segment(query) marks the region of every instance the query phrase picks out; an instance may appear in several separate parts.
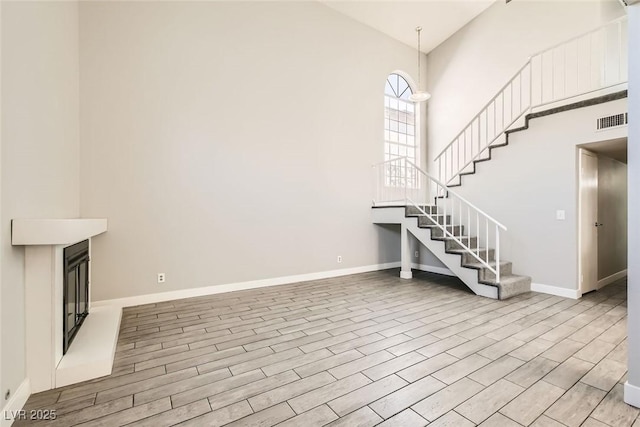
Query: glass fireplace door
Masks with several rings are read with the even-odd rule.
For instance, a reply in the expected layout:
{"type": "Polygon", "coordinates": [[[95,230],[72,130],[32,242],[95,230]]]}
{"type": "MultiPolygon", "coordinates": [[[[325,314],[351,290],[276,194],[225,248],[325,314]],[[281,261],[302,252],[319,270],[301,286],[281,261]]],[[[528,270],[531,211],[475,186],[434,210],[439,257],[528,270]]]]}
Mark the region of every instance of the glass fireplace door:
{"type": "Polygon", "coordinates": [[[63,303],[63,354],[66,353],[84,320],[88,314],[89,280],[89,261],[88,240],[87,240],[64,249],[64,269],[65,273],[63,303]]]}

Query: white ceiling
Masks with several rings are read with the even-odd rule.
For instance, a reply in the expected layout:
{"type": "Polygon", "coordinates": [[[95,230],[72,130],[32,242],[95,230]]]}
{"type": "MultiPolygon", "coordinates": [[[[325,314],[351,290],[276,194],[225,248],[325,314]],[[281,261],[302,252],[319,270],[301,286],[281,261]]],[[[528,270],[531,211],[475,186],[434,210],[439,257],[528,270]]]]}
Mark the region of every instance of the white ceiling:
{"type": "Polygon", "coordinates": [[[360,0],[319,0],[324,4],[341,13],[382,32],[412,47],[416,47],[416,35],[415,28],[420,25],[423,29],[421,35],[421,51],[427,53],[444,41],[495,2],[497,0],[415,0],[411,1],[401,0],[392,1],[360,0]]]}

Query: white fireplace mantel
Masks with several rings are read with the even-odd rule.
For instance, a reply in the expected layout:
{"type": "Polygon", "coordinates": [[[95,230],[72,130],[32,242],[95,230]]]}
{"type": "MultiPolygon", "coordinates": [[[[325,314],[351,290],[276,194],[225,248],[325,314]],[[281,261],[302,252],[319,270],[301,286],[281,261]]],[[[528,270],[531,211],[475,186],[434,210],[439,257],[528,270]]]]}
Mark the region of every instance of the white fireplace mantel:
{"type": "Polygon", "coordinates": [[[110,374],[115,350],[120,320],[120,310],[106,309],[93,310],[90,306],[88,315],[66,354],[62,355],[63,295],[64,268],[63,263],[63,252],[65,247],[107,232],[107,219],[74,219],[12,219],[12,246],[25,246],[26,351],[27,375],[30,381],[32,392],[38,392],[110,374]]]}
{"type": "Polygon", "coordinates": [[[13,219],[12,224],[12,245],[70,245],[93,237],[107,231],[107,219],[102,218],[98,219],[91,219],[77,218],[75,219],[13,219]]]}

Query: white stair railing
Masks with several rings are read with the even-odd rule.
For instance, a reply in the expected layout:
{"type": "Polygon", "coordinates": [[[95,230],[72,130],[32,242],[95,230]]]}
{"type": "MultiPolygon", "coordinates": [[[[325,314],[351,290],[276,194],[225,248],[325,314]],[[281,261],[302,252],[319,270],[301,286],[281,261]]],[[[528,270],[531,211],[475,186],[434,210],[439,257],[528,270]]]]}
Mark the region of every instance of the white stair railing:
{"type": "Polygon", "coordinates": [[[375,187],[375,194],[373,198],[373,206],[405,206],[407,199],[411,198],[414,201],[423,205],[433,203],[433,199],[429,200],[430,192],[424,190],[425,187],[417,168],[409,166],[410,161],[405,157],[400,157],[377,164],[373,166],[375,187]]]}
{"type": "Polygon", "coordinates": [[[405,157],[400,157],[373,166],[376,184],[375,195],[373,201],[374,206],[402,205],[415,208],[419,217],[425,217],[428,224],[442,231],[442,236],[454,241],[458,246],[495,275],[496,283],[500,283],[500,249],[501,231],[507,231],[506,227],[449,188],[444,183],[427,173],[405,157]]]}
{"type": "Polygon", "coordinates": [[[460,173],[467,171],[473,162],[488,155],[489,147],[497,143],[504,132],[512,128],[517,121],[534,109],[551,104],[561,105],[563,101],[611,88],[628,82],[628,68],[626,28],[627,20],[625,16],[602,26],[531,56],[526,63],[498,92],[469,123],[442,151],[434,160],[438,166],[440,180],[449,185],[454,184],[460,173]]]}

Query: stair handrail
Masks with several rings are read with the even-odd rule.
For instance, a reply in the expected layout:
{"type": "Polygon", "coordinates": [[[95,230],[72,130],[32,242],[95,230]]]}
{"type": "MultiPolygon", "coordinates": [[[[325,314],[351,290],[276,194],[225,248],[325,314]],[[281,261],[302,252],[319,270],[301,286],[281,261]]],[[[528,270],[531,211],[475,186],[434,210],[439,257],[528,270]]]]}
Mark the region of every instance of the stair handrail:
{"type": "MultiPolygon", "coordinates": [[[[470,129],[473,133],[473,125],[487,110],[492,105],[496,105],[498,98],[502,96],[502,112],[504,116],[504,91],[509,87],[513,87],[513,83],[522,76],[522,72],[530,66],[530,62],[527,62],[505,85],[501,87],[497,94],[483,107],[454,139],[435,157],[434,162],[439,162],[439,171],[443,171],[441,159],[445,152],[455,144],[464,134],[465,138],[465,152],[463,166],[459,167],[457,173],[463,170],[481,155],[490,146],[524,114],[532,107],[528,105],[523,108],[520,104],[520,112],[505,125],[503,119],[501,130],[497,132],[495,130],[496,126],[495,111],[494,109],[494,134],[489,141],[488,131],[489,127],[487,121],[489,120],[487,115],[485,121],[485,133],[487,141],[482,148],[478,147],[478,150],[474,154],[472,145],[472,150],[468,160],[466,160],[466,134],[470,129]]],[[[447,180],[445,175],[442,180],[449,181],[455,177],[456,173],[447,180]]],[[[480,132],[480,126],[481,124],[478,120],[478,133],[480,132]]],[[[447,166],[445,163],[445,172],[447,166]]]]}
{"type": "Polygon", "coordinates": [[[497,94],[488,102],[481,108],[480,112],[473,117],[471,121],[467,124],[463,130],[459,132],[456,136],[436,157],[433,161],[437,161],[440,156],[452,145],[454,144],[459,137],[463,135],[468,128],[488,107],[494,103],[501,94],[520,74],[529,64],[527,61],[518,71],[506,84],[499,89],[497,94]]]}
{"type": "Polygon", "coordinates": [[[505,231],[507,231],[507,227],[479,208],[474,204],[462,196],[457,192],[448,187],[442,182],[425,171],[410,160],[406,156],[402,158],[404,158],[407,163],[415,168],[418,172],[426,177],[431,181],[436,184],[443,187],[446,191],[448,193],[452,194],[466,204],[498,226],[505,231]]]}
{"type": "MultiPolygon", "coordinates": [[[[394,163],[398,164],[400,173],[396,188],[404,189],[404,205],[416,208],[421,216],[428,218],[434,226],[442,230],[444,236],[452,239],[467,253],[479,262],[490,271],[495,274],[496,283],[500,283],[500,230],[507,231],[507,227],[479,208],[474,204],[425,171],[405,156],[387,160],[371,166],[383,177],[378,179],[378,187],[385,185],[381,182],[386,178],[387,166],[394,163]],[[438,201],[448,199],[451,206],[445,203],[443,207],[442,223],[431,213],[424,209],[425,203],[433,197],[437,207],[438,201]],[[462,235],[461,228],[456,236],[456,228],[463,224],[463,210],[466,215],[467,224],[463,225],[470,231],[473,226],[471,219],[473,214],[475,221],[476,237],[475,248],[472,243],[470,232],[466,237],[462,235]],[[407,185],[407,176],[414,176],[409,172],[410,168],[414,170],[427,182],[417,188],[407,185]],[[489,227],[493,227],[495,246],[494,250],[495,266],[491,265],[489,253],[490,236],[489,227]],[[480,232],[481,216],[485,234],[485,257],[481,257],[480,246],[480,232]],[[415,192],[417,197],[422,197],[422,201],[417,201],[409,195],[409,191],[415,192]],[[454,224],[454,217],[458,213],[459,226],[454,224]],[[448,222],[447,216],[452,219],[448,222]]],[[[374,200],[374,205],[388,201],[374,200]]],[[[398,196],[392,200],[398,202],[398,196]]]]}
{"type": "MultiPolygon", "coordinates": [[[[455,195],[459,199],[464,202],[504,230],[507,231],[507,227],[473,204],[454,190],[453,190],[437,178],[423,170],[422,168],[418,166],[406,156],[401,156],[371,165],[373,169],[386,164],[401,161],[405,161],[412,166],[419,172],[431,181],[444,188],[446,192],[455,195]]],[[[374,205],[376,202],[374,199],[374,205]]]]}
{"type": "MultiPolygon", "coordinates": [[[[622,24],[627,20],[627,16],[622,16],[529,56],[525,64],[498,91],[463,128],[441,151],[434,159],[438,166],[440,179],[449,185],[469,166],[482,155],[521,118],[531,112],[534,108],[617,86],[625,82],[627,78],[622,78],[623,49],[622,24]],[[609,85],[605,82],[595,87],[580,91],[576,81],[576,92],[567,96],[566,71],[566,48],[575,42],[576,46],[576,76],[580,72],[578,65],[579,41],[586,37],[591,37],[602,30],[617,25],[618,35],[618,79],[609,85]],[[554,50],[565,48],[563,55],[563,72],[565,76],[563,87],[563,96],[555,97],[555,67],[554,50]],[[545,100],[545,76],[543,71],[544,55],[551,53],[551,100],[545,100]],[[540,102],[534,102],[534,71],[533,62],[540,62],[538,78],[536,82],[540,88],[540,102]],[[518,81],[518,111],[514,112],[514,88],[518,81]],[[510,113],[507,120],[505,116],[505,99],[509,90],[510,113]],[[493,105],[493,128],[489,124],[491,108],[493,105]],[[498,130],[498,109],[500,114],[500,127],[498,130]],[[497,102],[500,98],[503,104],[498,108],[497,102]],[[523,84],[523,79],[527,79],[526,88],[523,84]],[[484,130],[481,121],[484,114],[484,130]],[[477,132],[477,141],[473,140],[477,132]],[[467,142],[468,133],[471,141],[467,142]],[[493,132],[490,137],[489,128],[493,132]],[[485,133],[483,139],[482,129],[485,133]],[[457,150],[453,147],[457,144],[457,150]]],[[[593,57],[593,42],[589,38],[589,58],[593,57]]],[[[606,67],[606,51],[603,47],[604,63],[606,67]]],[[[589,61],[589,73],[593,65],[589,61]]],[[[603,74],[606,78],[606,69],[603,74]]]]}

